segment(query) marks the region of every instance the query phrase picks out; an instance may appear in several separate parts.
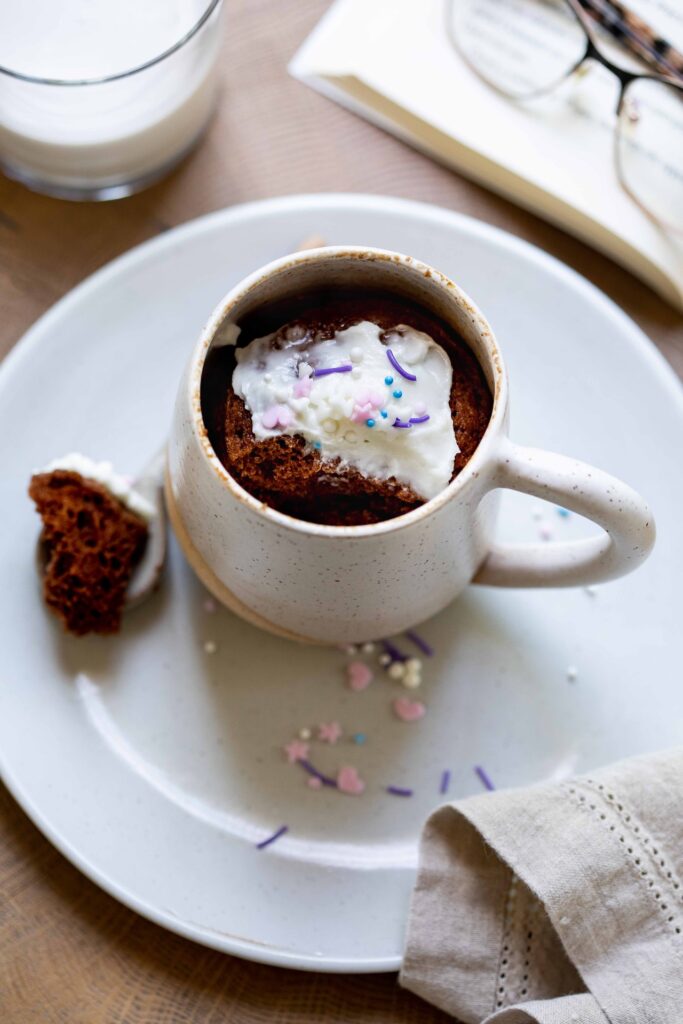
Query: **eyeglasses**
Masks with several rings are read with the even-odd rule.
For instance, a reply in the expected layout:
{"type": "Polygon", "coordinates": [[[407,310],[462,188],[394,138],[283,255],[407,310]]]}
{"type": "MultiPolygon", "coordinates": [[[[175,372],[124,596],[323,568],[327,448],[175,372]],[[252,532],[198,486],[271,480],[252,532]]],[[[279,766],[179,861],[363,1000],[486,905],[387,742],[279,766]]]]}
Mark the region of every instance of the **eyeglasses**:
{"type": "Polygon", "coordinates": [[[683,55],[618,0],[447,0],[447,29],[452,43],[476,74],[496,90],[518,101],[527,101],[551,92],[572,75],[586,71],[591,61],[599,63],[619,80],[614,149],[618,180],[632,198],[662,226],[683,233],[683,55]],[[620,55],[611,58],[616,43],[620,55]],[[652,70],[640,71],[643,64],[652,70]],[[625,67],[627,56],[632,67],[625,67]]]}

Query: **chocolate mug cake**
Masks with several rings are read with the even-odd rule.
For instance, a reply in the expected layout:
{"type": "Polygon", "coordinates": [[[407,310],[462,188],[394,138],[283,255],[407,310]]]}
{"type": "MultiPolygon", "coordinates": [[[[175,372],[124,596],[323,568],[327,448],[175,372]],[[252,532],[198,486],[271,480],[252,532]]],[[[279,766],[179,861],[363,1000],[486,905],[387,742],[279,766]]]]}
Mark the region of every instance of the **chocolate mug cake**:
{"type": "Polygon", "coordinates": [[[208,356],[202,378],[202,412],[212,446],[226,469],[246,490],[269,506],[298,519],[335,526],[371,524],[408,513],[439,493],[465,466],[478,445],[490,419],[493,398],[475,356],[451,326],[412,301],[386,292],[336,289],[311,293],[257,310],[227,330],[228,344],[218,345],[208,356]]]}

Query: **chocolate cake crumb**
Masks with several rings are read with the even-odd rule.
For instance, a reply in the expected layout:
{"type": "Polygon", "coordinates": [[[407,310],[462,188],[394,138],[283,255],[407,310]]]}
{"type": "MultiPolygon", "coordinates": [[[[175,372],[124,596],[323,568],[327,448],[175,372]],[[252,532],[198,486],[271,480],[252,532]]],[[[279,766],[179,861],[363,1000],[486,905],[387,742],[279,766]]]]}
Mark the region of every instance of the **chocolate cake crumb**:
{"type": "Polygon", "coordinates": [[[28,489],[43,522],[42,540],[46,556],[43,591],[46,604],[61,621],[68,632],[80,636],[88,633],[109,634],[119,631],[126,591],[133,569],[142,556],[147,542],[148,528],[144,519],[131,511],[99,483],[70,470],[56,470],[51,472],[34,474],[28,489]]]}

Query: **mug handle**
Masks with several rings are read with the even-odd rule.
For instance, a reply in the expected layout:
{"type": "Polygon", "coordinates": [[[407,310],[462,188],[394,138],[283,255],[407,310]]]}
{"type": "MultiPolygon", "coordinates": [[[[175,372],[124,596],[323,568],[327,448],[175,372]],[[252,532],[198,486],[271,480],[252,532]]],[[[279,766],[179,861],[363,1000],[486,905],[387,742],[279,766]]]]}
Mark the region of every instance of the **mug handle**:
{"type": "Polygon", "coordinates": [[[626,484],[606,473],[578,460],[541,450],[519,446],[506,439],[499,454],[491,487],[519,491],[547,501],[554,502],[599,524],[605,532],[602,536],[566,542],[517,544],[494,544],[472,582],[480,584],[509,587],[557,587],[586,585],[606,581],[629,573],[647,558],[655,541],[654,519],[645,501],[626,484]]]}

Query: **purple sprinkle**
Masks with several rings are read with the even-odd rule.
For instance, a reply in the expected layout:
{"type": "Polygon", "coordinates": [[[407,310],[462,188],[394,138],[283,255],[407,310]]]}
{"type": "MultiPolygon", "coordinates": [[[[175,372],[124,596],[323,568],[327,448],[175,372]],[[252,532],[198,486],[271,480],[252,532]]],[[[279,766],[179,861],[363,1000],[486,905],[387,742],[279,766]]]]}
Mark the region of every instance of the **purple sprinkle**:
{"type": "Polygon", "coordinates": [[[320,377],[336,373],[350,372],[353,368],[351,364],[344,364],[335,367],[316,369],[313,372],[313,377],[320,377]]]}
{"type": "Polygon", "coordinates": [[[387,348],[387,355],[390,362],[396,371],[407,380],[416,381],[417,377],[404,369],[398,361],[390,348],[387,348]]]}
{"type": "Polygon", "coordinates": [[[409,797],[413,796],[413,790],[409,788],[398,787],[393,785],[386,787],[386,792],[392,795],[403,797],[409,797]]]}
{"type": "Polygon", "coordinates": [[[492,791],[496,788],[489,776],[483,767],[479,765],[474,766],[475,772],[487,790],[492,791]]]}
{"type": "Polygon", "coordinates": [[[407,661],[407,656],[402,653],[391,641],[384,639],[381,642],[386,653],[389,654],[393,661],[403,662],[407,661]]]}
{"type": "Polygon", "coordinates": [[[402,428],[409,428],[412,424],[409,422],[403,422],[397,417],[392,425],[393,427],[402,428]]]}
{"type": "Polygon", "coordinates": [[[337,787],[337,783],[335,779],[325,775],[315,768],[310,761],[301,758],[298,762],[309,774],[319,779],[323,785],[335,788],[337,787]]]}
{"type": "Polygon", "coordinates": [[[429,414],[425,414],[419,417],[411,417],[409,421],[410,424],[418,424],[422,423],[427,422],[430,418],[429,414]]]}
{"type": "Polygon", "coordinates": [[[283,825],[273,834],[255,845],[257,849],[264,849],[281,837],[284,834],[288,832],[288,825],[283,825]]]}
{"type": "Polygon", "coordinates": [[[439,793],[443,795],[447,793],[450,785],[451,774],[450,770],[444,770],[442,773],[439,793]]]}
{"type": "Polygon", "coordinates": [[[420,635],[413,631],[407,630],[404,635],[420,650],[426,655],[430,657],[434,655],[434,650],[420,635]]]}

